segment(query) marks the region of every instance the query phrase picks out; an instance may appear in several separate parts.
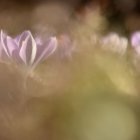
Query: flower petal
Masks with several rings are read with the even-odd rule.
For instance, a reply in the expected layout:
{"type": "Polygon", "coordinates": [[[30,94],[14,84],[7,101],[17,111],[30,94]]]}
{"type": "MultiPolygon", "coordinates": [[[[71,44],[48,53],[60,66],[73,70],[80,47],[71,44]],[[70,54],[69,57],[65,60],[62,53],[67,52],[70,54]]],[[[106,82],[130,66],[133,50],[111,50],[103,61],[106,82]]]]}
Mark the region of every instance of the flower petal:
{"type": "Polygon", "coordinates": [[[134,47],[140,46],[140,32],[137,32],[133,33],[133,34],[131,38],[131,42],[133,48],[134,47]]]}
{"type": "Polygon", "coordinates": [[[19,35],[14,38],[15,42],[19,45],[19,42],[21,35],[19,35]]]}
{"type": "Polygon", "coordinates": [[[7,56],[9,56],[8,50],[7,46],[6,35],[7,34],[3,33],[2,29],[1,32],[0,37],[2,46],[7,56]]]}
{"type": "Polygon", "coordinates": [[[4,50],[6,54],[10,57],[12,56],[12,52],[16,49],[18,49],[18,47],[14,39],[9,36],[8,36],[1,31],[1,42],[4,50]]]}
{"type": "Polygon", "coordinates": [[[27,34],[26,35],[24,34],[20,39],[20,43],[18,44],[22,45],[19,47],[21,48],[19,54],[22,59],[23,60],[25,64],[27,64],[31,65],[34,61],[36,54],[37,49],[36,44],[36,43],[30,32],[27,33],[26,31],[27,34]]]}
{"type": "Polygon", "coordinates": [[[22,42],[29,36],[33,36],[32,35],[30,31],[24,31],[21,35],[17,36],[16,39],[18,41],[18,45],[21,46],[22,46],[22,42]]]}
{"type": "Polygon", "coordinates": [[[40,46],[38,46],[37,51],[37,53],[34,65],[35,66],[42,60],[46,59],[48,57],[56,50],[57,46],[57,41],[56,37],[52,37],[48,40],[46,40],[48,41],[44,44],[40,46]]]}
{"type": "Polygon", "coordinates": [[[43,42],[41,38],[39,37],[35,37],[36,44],[40,46],[44,43],[43,42]]]}
{"type": "Polygon", "coordinates": [[[14,40],[14,39],[8,36],[7,37],[7,48],[10,56],[12,56],[12,52],[16,49],[18,49],[18,46],[14,40]]]}

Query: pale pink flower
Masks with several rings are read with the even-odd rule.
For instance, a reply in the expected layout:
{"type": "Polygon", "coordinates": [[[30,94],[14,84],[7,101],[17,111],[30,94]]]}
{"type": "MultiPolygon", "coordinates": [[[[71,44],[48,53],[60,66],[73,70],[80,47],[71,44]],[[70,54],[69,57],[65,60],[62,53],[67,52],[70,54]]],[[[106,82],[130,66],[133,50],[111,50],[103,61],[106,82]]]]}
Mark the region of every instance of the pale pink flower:
{"type": "Polygon", "coordinates": [[[119,36],[117,33],[110,33],[109,35],[105,36],[101,39],[101,44],[103,48],[104,49],[108,49],[114,52],[116,52],[120,54],[124,54],[126,51],[128,44],[128,39],[124,37],[119,36]]]}
{"type": "Polygon", "coordinates": [[[131,39],[131,44],[132,46],[136,52],[136,53],[140,54],[140,32],[136,32],[132,34],[131,39]]]}
{"type": "Polygon", "coordinates": [[[42,61],[46,59],[49,56],[56,50],[57,46],[57,41],[56,37],[51,37],[46,39],[44,42],[40,43],[39,44],[37,40],[35,40],[30,31],[25,31],[20,35],[19,35],[15,38],[13,38],[9,36],[2,31],[1,32],[0,37],[1,43],[0,54],[1,56],[5,56],[10,59],[10,60],[15,61],[20,64],[23,64],[29,67],[33,68],[42,61]]]}

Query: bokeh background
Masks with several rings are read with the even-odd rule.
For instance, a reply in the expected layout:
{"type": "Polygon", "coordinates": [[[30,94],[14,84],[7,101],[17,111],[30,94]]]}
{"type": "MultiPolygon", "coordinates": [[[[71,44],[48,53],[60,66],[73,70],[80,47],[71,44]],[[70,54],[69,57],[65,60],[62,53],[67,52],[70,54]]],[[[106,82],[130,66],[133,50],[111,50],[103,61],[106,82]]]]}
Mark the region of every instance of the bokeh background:
{"type": "Polygon", "coordinates": [[[75,19],[75,15],[79,14],[83,15],[83,11],[87,7],[91,5],[94,7],[94,6],[98,6],[101,10],[102,15],[106,17],[109,24],[108,25],[108,29],[111,31],[121,32],[127,34],[140,29],[140,1],[138,0],[1,0],[0,3],[0,28],[5,30],[13,34],[16,34],[25,30],[29,29],[33,31],[40,30],[45,30],[42,28],[48,26],[51,31],[56,31],[57,30],[58,32],[67,31],[71,25],[71,19],[75,19]]]}

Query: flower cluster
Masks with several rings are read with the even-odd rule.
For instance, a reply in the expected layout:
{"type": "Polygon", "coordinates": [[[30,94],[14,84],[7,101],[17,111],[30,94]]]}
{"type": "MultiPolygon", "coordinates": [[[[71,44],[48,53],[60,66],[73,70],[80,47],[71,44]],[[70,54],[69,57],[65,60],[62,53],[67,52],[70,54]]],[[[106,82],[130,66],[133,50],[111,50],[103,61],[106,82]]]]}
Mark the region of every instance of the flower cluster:
{"type": "Polygon", "coordinates": [[[115,33],[110,33],[110,34],[104,37],[102,37],[101,42],[102,45],[101,45],[103,49],[109,49],[115,52],[118,52],[120,54],[124,54],[127,48],[128,44],[128,39],[124,37],[122,37],[115,33]]]}
{"type": "Polygon", "coordinates": [[[25,31],[21,34],[14,38],[13,38],[9,36],[5,33],[2,31],[1,30],[0,37],[0,56],[2,60],[6,60],[8,59],[20,64],[23,64],[31,68],[33,68],[40,62],[45,59],[52,54],[56,50],[57,46],[57,41],[56,37],[51,37],[46,39],[44,42],[38,38],[35,39],[32,35],[30,31],[25,31]],[[38,41],[39,40],[41,41],[38,41]]]}
{"type": "Polygon", "coordinates": [[[106,51],[110,50],[114,52],[118,53],[122,55],[125,54],[128,48],[128,46],[131,47],[131,48],[136,54],[140,55],[140,32],[138,31],[136,32],[134,32],[130,37],[130,41],[127,37],[121,36],[116,33],[110,33],[106,35],[101,37],[102,38],[99,38],[100,45],[103,50],[108,50],[106,51]]]}
{"type": "MultiPolygon", "coordinates": [[[[47,58],[55,52],[58,47],[58,52],[61,56],[65,55],[70,56],[73,51],[73,43],[69,36],[67,35],[63,35],[59,37],[61,38],[51,37],[47,37],[44,42],[40,37],[38,37],[34,38],[30,31],[25,31],[19,35],[14,38],[11,37],[2,31],[1,30],[0,37],[0,56],[1,60],[8,60],[16,62],[17,64],[21,64],[26,66],[29,68],[34,69],[37,65],[38,64],[47,58]]],[[[110,50],[114,52],[116,52],[120,54],[125,54],[126,50],[129,45],[129,41],[132,47],[137,54],[140,54],[140,32],[136,32],[132,34],[130,41],[125,37],[120,36],[116,33],[111,33],[105,36],[99,37],[99,46],[104,50],[110,50]]]]}

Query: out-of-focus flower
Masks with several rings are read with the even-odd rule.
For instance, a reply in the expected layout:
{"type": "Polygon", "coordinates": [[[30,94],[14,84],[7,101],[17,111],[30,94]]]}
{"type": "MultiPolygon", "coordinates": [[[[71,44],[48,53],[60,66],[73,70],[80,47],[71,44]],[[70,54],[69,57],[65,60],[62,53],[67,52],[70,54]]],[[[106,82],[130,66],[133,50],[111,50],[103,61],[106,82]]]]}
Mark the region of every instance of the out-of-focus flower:
{"type": "Polygon", "coordinates": [[[120,54],[124,54],[126,51],[128,44],[128,39],[124,37],[120,37],[118,34],[114,33],[110,33],[110,34],[106,36],[101,39],[101,44],[103,49],[107,49],[108,51],[108,49],[118,53],[120,54]]]}
{"type": "Polygon", "coordinates": [[[47,41],[43,42],[39,42],[39,41],[34,39],[30,31],[25,31],[20,35],[15,38],[12,38],[1,31],[0,40],[1,38],[1,51],[0,49],[1,56],[3,55],[12,60],[18,62],[16,63],[24,64],[29,67],[33,68],[40,62],[45,59],[49,56],[56,50],[57,46],[57,41],[56,37],[51,37],[45,40],[47,41]]]}
{"type": "Polygon", "coordinates": [[[136,52],[136,53],[140,54],[140,32],[136,32],[132,34],[131,39],[131,44],[132,46],[136,52]]]}
{"type": "Polygon", "coordinates": [[[68,35],[64,34],[64,35],[59,36],[58,43],[58,52],[59,56],[63,58],[63,57],[67,57],[70,58],[72,54],[72,53],[74,50],[75,49],[74,44],[71,39],[68,35]]]}

